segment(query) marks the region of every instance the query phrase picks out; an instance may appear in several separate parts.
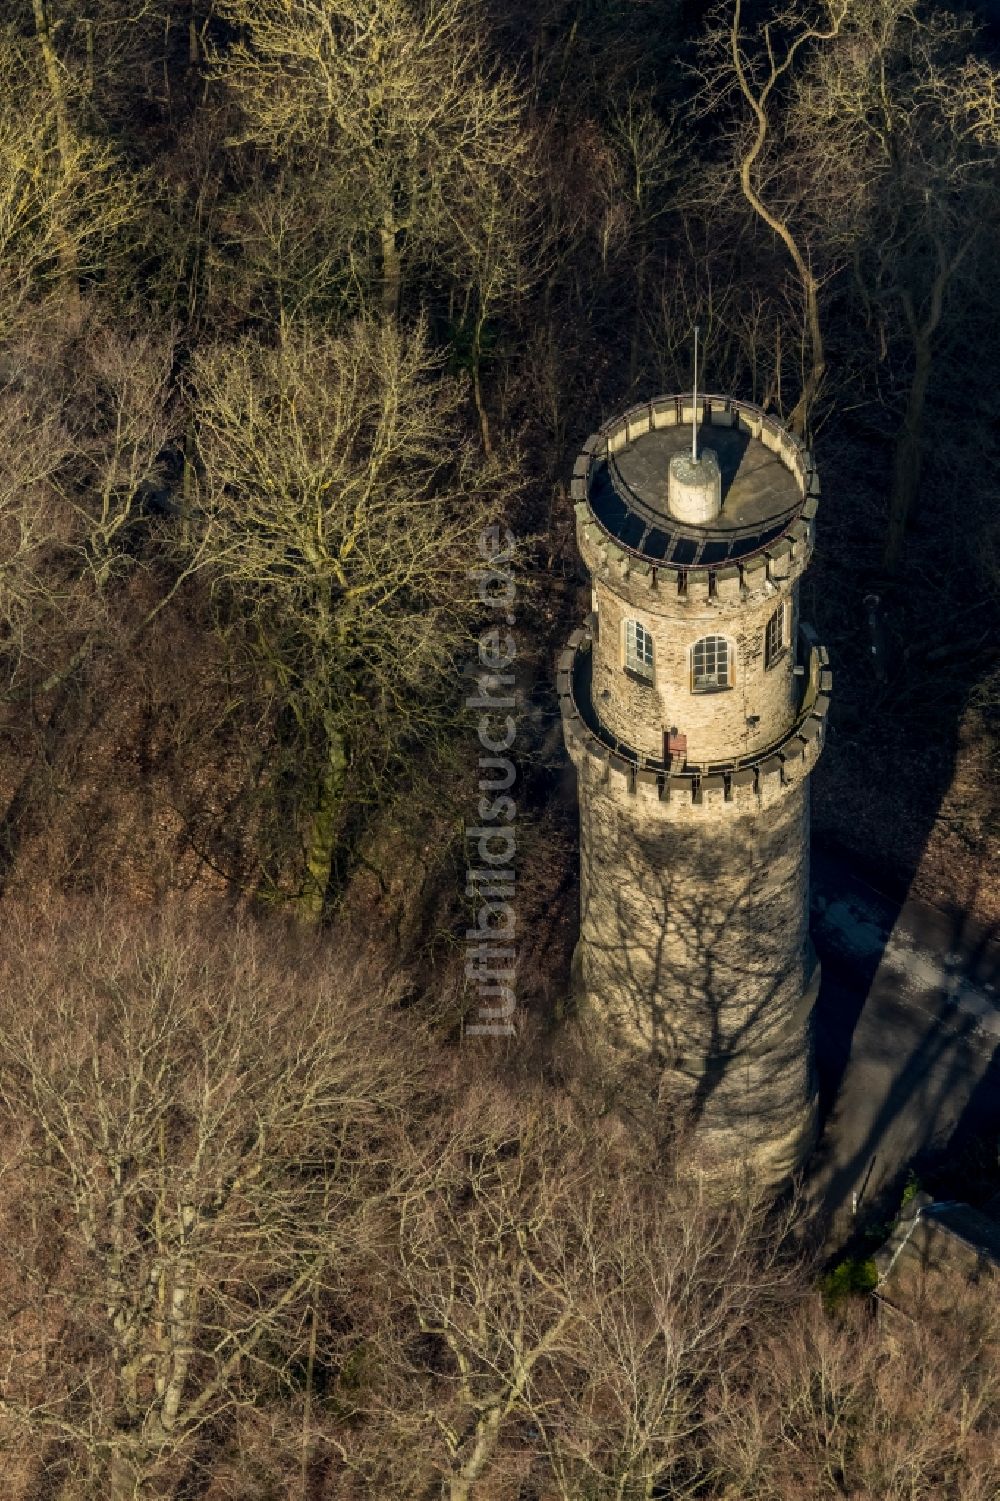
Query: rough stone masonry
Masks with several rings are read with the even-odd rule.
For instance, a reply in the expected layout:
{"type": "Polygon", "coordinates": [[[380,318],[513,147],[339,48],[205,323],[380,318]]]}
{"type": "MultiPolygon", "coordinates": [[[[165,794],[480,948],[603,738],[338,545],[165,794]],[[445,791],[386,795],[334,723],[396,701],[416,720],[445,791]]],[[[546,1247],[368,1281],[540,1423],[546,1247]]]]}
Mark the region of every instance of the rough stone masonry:
{"type": "Polygon", "coordinates": [[[798,586],[812,553],[819,487],[811,456],[781,425],[750,404],[712,395],[697,402],[701,459],[679,458],[691,447],[692,396],[660,398],[617,417],[587,441],[573,472],[578,545],[593,582],[592,613],[559,659],[558,684],[566,742],[578,776],[581,837],[581,923],[574,972],[583,1024],[614,1049],[643,1055],[662,1071],[664,1091],[687,1127],[686,1162],[713,1179],[754,1177],[776,1185],[800,1168],[815,1138],[817,1103],[811,1030],[819,973],[808,935],[809,776],[823,745],[831,682],[826,653],[798,614],[798,586]]]}

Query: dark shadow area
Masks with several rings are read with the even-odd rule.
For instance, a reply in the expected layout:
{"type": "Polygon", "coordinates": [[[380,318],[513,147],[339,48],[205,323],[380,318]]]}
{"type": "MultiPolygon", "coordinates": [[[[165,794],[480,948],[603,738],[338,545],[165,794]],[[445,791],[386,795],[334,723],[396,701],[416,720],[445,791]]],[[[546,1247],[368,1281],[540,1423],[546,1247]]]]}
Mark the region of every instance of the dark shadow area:
{"type": "Polygon", "coordinates": [[[106,706],[89,698],[86,685],[86,667],[81,667],[57,688],[46,717],[33,704],[28,712],[32,720],[32,738],[23,772],[0,816],[0,897],[4,893],[28,831],[43,817],[60,779],[53,769],[59,760],[65,761],[86,733],[99,724],[106,706]]]}
{"type": "Polygon", "coordinates": [[[890,895],[864,880],[850,851],[821,838],[813,838],[811,848],[811,884],[810,899],[811,933],[823,969],[816,1014],[817,1059],[821,1122],[828,1118],[850,1056],[854,1030],[861,1015],[904,901],[905,891],[890,895]]]}
{"type": "Polygon", "coordinates": [[[1000,1040],[994,1045],[989,1061],[973,1091],[960,1120],[945,1149],[944,1156],[949,1178],[953,1180],[953,1191],[974,1202],[1000,1191],[1000,1040]]]}
{"type": "Polygon", "coordinates": [[[698,450],[700,454],[709,448],[715,453],[720,468],[722,505],[724,510],[728,496],[750,444],[750,435],[739,428],[723,428],[702,422],[698,426],[698,450]]]}
{"type": "MultiPolygon", "coordinates": [[[[844,1227],[856,1192],[863,1206],[891,1200],[911,1163],[940,1158],[949,1145],[1000,1129],[1000,1104],[989,1099],[996,1075],[995,1047],[975,1010],[996,1015],[997,900],[986,871],[997,824],[996,780],[986,771],[996,746],[995,622],[991,627],[985,575],[976,578],[977,549],[989,549],[993,513],[982,494],[952,492],[944,454],[978,423],[968,405],[943,395],[934,430],[950,427],[947,449],[938,454],[928,433],[923,495],[896,576],[884,573],[882,554],[891,453],[875,411],[855,411],[827,428],[815,446],[823,480],[816,558],[802,585],[803,613],[815,622],[830,652],[835,684],[827,743],[813,780],[812,913],[814,939],[824,967],[817,1015],[818,1062],[825,1133],[813,1165],[817,1202],[844,1227]],[[965,513],[956,527],[952,505],[965,513]]],[[[984,362],[995,369],[995,353],[982,350],[984,362]]]]}

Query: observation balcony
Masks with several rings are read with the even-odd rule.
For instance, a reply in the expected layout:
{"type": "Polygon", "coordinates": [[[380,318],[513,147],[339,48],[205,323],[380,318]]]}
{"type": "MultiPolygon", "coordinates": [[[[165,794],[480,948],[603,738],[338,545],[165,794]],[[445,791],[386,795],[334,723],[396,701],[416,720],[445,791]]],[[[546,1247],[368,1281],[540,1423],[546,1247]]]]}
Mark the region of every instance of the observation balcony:
{"type": "Polygon", "coordinates": [[[635,791],[640,783],[649,790],[656,786],[660,796],[685,795],[697,804],[708,790],[730,802],[738,789],[761,791],[762,780],[777,773],[782,781],[792,780],[802,770],[810,771],[824,743],[832,684],[828,655],[810,626],[801,624],[798,632],[797,655],[803,692],[792,724],[780,738],[748,755],[707,763],[658,759],[644,755],[611,733],[601,722],[592,701],[592,635],[589,628],[578,629],[570,637],[557,666],[557,690],[570,754],[580,751],[623,778],[628,791],[635,791]]]}

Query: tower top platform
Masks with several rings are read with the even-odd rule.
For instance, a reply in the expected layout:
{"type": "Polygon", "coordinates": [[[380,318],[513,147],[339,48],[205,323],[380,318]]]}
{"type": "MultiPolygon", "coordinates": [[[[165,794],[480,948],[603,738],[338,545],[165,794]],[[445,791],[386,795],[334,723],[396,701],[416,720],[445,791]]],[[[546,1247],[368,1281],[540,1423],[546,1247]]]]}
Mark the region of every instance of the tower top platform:
{"type": "Polygon", "coordinates": [[[573,500],[586,501],[595,523],[620,548],[655,565],[680,569],[715,568],[753,555],[783,536],[802,515],[814,515],[819,486],[809,451],[775,419],[753,404],[713,395],[698,398],[698,454],[714,453],[721,473],[721,509],[705,523],[677,519],[668,508],[668,478],[671,460],[690,449],[693,409],[690,395],[659,397],[610,421],[587,441],[574,470],[573,500]]]}

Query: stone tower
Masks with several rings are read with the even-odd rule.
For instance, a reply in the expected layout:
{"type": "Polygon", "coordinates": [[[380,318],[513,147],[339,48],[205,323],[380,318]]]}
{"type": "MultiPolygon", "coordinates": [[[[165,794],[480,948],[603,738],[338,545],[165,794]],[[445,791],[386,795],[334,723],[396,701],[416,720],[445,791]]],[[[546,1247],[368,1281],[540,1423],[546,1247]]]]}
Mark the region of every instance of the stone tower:
{"type": "Polygon", "coordinates": [[[573,967],[584,1023],[617,1048],[652,1059],[688,1125],[694,1160],[711,1177],[749,1170],[763,1182],[779,1183],[801,1165],[813,1142],[817,1117],[811,1017],[820,977],[808,934],[809,777],[823,744],[831,681],[826,653],[799,617],[799,581],[812,555],[819,486],[810,455],[779,423],[750,404],[712,395],[698,400],[697,458],[692,456],[693,396],[638,405],[588,439],[573,471],[578,546],[592,578],[592,614],[559,659],[558,685],[566,743],[578,775],[581,827],[581,932],[573,967]]]}

